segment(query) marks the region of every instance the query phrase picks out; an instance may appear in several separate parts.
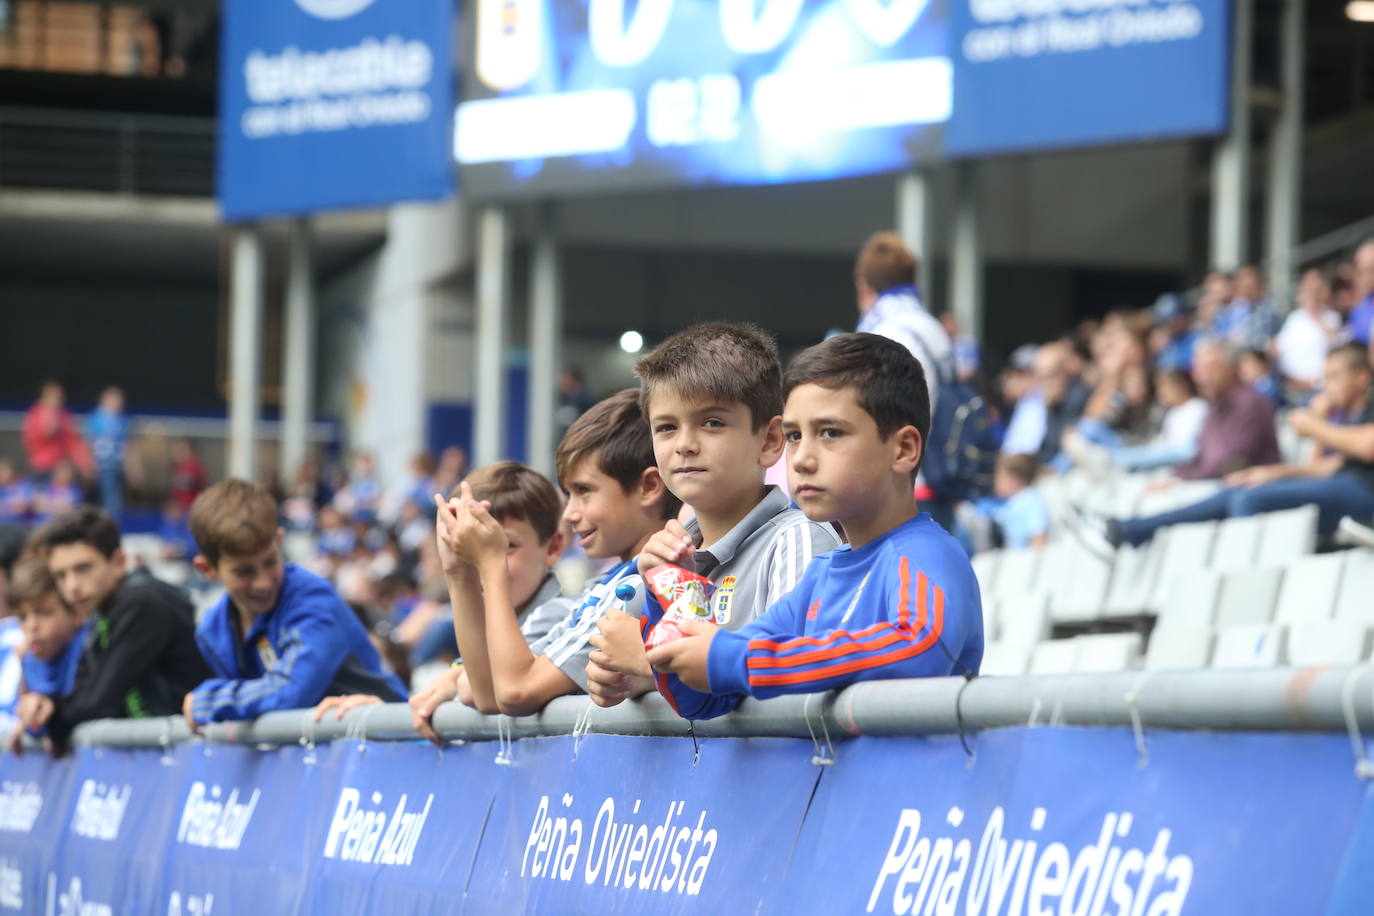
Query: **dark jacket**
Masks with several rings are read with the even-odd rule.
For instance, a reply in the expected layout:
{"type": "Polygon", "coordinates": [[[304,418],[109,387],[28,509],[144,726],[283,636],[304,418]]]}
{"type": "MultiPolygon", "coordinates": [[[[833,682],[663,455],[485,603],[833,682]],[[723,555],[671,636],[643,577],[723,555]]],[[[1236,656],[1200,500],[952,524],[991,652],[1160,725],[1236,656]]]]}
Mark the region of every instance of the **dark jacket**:
{"type": "Polygon", "coordinates": [[[194,642],[194,609],[184,593],[141,569],[129,574],[96,612],[85,632],[84,644],[71,693],[65,697],[53,697],[55,709],[47,729],[56,746],[65,746],[74,727],[82,722],[104,718],[136,718],[180,715],[184,696],[211,673],[194,642]]]}

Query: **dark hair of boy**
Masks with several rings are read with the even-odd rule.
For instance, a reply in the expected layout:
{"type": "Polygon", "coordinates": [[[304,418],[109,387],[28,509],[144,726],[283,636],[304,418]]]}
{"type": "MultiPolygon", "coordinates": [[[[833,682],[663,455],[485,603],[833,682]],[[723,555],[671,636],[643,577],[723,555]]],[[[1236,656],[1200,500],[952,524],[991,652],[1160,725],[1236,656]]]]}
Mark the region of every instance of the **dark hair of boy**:
{"type": "Polygon", "coordinates": [[[92,506],[80,506],[58,516],[43,526],[34,536],[34,542],[39,552],[45,554],[55,547],[81,543],[87,544],[108,559],[121,547],[121,537],[119,529],[112,517],[102,510],[92,506]]]}
{"type": "Polygon", "coordinates": [[[999,456],[998,461],[999,468],[1028,486],[1032,484],[1039,472],[1040,464],[1035,456],[1030,454],[1004,454],[999,456]]]}
{"type": "Polygon", "coordinates": [[[275,538],[279,527],[276,501],[264,486],[237,479],[228,479],[214,485],[199,495],[191,507],[189,526],[199,551],[211,565],[216,565],[223,555],[248,556],[266,549],[275,538]]]}
{"type": "Polygon", "coordinates": [[[9,605],[16,610],[22,606],[34,606],[47,597],[58,593],[57,586],[44,559],[40,557],[32,557],[21,562],[15,566],[9,582],[6,597],[9,605]]]}
{"type": "Polygon", "coordinates": [[[1240,352],[1242,356],[1246,356],[1258,361],[1262,365],[1267,367],[1272,363],[1267,353],[1259,349],[1246,349],[1240,352]]]}
{"type": "Polygon", "coordinates": [[[746,323],[708,322],[692,326],[668,339],[635,365],[635,374],[641,380],[640,405],[643,415],[649,418],[651,399],[655,390],[664,387],[673,388],[682,398],[710,403],[742,404],[750,410],[752,429],[756,432],[782,413],[783,400],[778,350],[773,337],[755,325],[746,323]]]}
{"type": "MultiPolygon", "coordinates": [[[[490,513],[498,522],[522,520],[528,522],[541,543],[547,543],[558,530],[562,509],[561,500],[557,491],[546,477],[532,469],[516,461],[499,461],[474,470],[465,478],[475,499],[490,503],[490,513]]],[[[453,498],[459,495],[460,483],[449,496],[453,498]]]]}
{"type": "Polygon", "coordinates": [[[861,408],[874,419],[881,440],[886,440],[899,429],[910,425],[920,434],[922,446],[921,460],[912,471],[913,480],[928,449],[931,413],[927,383],[921,365],[904,346],[887,338],[867,333],[851,333],[836,336],[803,351],[793,360],[786,374],[784,389],[787,395],[800,385],[813,384],[832,390],[851,388],[861,408]]]}
{"type": "Polygon", "coordinates": [[[914,284],[918,270],[918,260],[896,233],[889,231],[883,231],[870,236],[860,251],[855,264],[855,281],[861,280],[876,294],[900,286],[914,284]]]}
{"type": "MultiPolygon", "coordinates": [[[[570,426],[559,444],[555,458],[556,475],[560,483],[565,483],[574,466],[585,458],[592,458],[601,472],[617,482],[627,495],[642,478],[645,470],[656,465],[651,432],[641,407],[639,389],[629,388],[599,402],[584,413],[570,426]]],[[[682,502],[665,488],[661,517],[667,519],[677,517],[682,502]]]]}

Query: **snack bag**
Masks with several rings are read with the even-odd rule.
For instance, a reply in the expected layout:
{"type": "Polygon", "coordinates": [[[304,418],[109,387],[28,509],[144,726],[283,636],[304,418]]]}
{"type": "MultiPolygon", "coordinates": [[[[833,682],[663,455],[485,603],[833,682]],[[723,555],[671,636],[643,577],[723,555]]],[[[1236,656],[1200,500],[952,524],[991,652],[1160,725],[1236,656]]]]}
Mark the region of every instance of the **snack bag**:
{"type": "Polygon", "coordinates": [[[673,565],[662,565],[649,569],[646,576],[648,586],[665,610],[662,618],[648,633],[645,644],[647,650],[675,641],[687,635],[679,624],[686,621],[710,621],[712,617],[710,597],[715,585],[708,579],[673,565]]]}

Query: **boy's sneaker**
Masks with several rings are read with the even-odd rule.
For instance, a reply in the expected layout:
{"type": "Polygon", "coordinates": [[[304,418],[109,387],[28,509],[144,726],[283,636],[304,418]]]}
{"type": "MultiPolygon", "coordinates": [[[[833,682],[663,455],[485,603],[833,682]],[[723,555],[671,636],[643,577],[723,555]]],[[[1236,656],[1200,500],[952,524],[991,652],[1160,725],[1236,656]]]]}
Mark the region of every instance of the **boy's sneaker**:
{"type": "Polygon", "coordinates": [[[1347,516],[1340,520],[1336,538],[1337,542],[1348,546],[1359,546],[1374,549],[1374,527],[1358,522],[1353,517],[1347,516]]]}
{"type": "Polygon", "coordinates": [[[1089,441],[1076,430],[1072,428],[1064,434],[1061,441],[1061,449],[1076,465],[1084,469],[1092,479],[1101,480],[1109,475],[1113,467],[1112,454],[1105,448],[1089,441]]]}
{"type": "Polygon", "coordinates": [[[1111,561],[1122,542],[1116,521],[1070,503],[1070,513],[1065,517],[1066,526],[1075,539],[1089,551],[1105,561],[1111,561]]]}

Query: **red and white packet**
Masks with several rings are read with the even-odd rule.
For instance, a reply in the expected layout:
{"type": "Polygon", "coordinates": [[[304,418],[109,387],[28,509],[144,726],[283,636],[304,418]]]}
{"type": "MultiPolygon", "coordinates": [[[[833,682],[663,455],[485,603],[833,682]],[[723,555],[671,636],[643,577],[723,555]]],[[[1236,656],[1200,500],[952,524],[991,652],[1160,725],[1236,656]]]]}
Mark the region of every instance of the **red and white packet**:
{"type": "Polygon", "coordinates": [[[716,587],[709,579],[676,566],[664,564],[652,568],[646,572],[646,583],[665,611],[659,622],[649,630],[645,640],[646,650],[670,643],[689,635],[680,624],[688,622],[712,621],[710,598],[716,587]]]}

